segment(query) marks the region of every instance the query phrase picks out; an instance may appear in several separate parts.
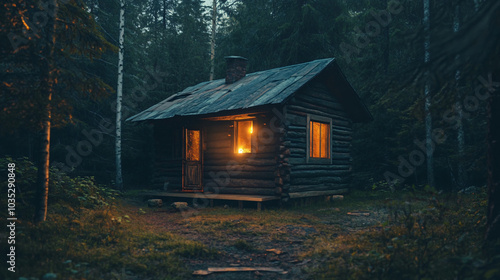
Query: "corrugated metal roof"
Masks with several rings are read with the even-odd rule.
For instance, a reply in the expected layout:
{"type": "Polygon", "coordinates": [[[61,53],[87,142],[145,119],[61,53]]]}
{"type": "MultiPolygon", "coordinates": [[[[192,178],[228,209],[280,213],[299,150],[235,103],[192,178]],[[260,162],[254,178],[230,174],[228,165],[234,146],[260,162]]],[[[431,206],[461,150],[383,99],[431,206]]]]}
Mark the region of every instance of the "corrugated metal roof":
{"type": "Polygon", "coordinates": [[[283,67],[248,74],[243,78],[236,82],[231,84],[226,84],[225,79],[203,82],[185,89],[183,91],[173,95],[161,102],[128,119],[128,121],[137,121],[167,119],[176,116],[187,116],[202,115],[231,110],[246,109],[263,105],[280,104],[323,70],[335,60],[333,58],[329,58],[283,67]]]}

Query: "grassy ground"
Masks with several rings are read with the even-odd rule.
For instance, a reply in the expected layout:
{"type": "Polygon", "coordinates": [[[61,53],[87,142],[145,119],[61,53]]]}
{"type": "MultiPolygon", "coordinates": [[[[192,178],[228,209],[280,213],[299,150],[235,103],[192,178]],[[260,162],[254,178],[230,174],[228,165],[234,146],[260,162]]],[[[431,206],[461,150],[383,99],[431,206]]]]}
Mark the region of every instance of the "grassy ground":
{"type": "MultiPolygon", "coordinates": [[[[249,207],[242,210],[221,205],[211,208],[203,208],[189,213],[172,211],[166,207],[154,209],[148,208],[138,197],[136,191],[119,198],[85,180],[74,181],[70,192],[59,189],[52,198],[48,221],[37,227],[29,222],[30,206],[19,205],[20,214],[16,230],[16,273],[7,272],[6,265],[0,273],[0,279],[41,278],[48,273],[54,273],[58,279],[301,279],[485,279],[499,277],[498,260],[483,255],[482,242],[485,220],[486,198],[484,192],[464,195],[440,195],[430,192],[352,192],[341,201],[327,202],[320,200],[312,201],[306,206],[290,206],[281,207],[269,205],[261,212],[249,207]],[[284,269],[286,274],[266,272],[238,272],[213,274],[206,276],[192,276],[193,271],[210,267],[235,267],[239,266],[264,266],[284,269]]],[[[7,252],[6,242],[1,243],[2,252],[7,252]]]]}

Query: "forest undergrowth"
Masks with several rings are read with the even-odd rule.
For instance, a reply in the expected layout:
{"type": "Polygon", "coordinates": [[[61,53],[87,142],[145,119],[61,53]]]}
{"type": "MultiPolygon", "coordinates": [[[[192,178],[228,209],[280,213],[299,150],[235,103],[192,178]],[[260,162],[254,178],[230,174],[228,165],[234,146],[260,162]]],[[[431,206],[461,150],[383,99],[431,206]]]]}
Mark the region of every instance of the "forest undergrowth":
{"type": "MultiPolygon", "coordinates": [[[[303,206],[290,204],[281,207],[269,205],[262,212],[246,208],[242,210],[231,207],[200,208],[192,217],[176,212],[147,208],[144,202],[137,200],[137,191],[123,194],[95,183],[91,177],[72,177],[51,169],[48,221],[37,225],[32,224],[34,191],[32,187],[36,177],[36,167],[26,159],[2,158],[0,164],[3,169],[7,162],[16,162],[17,193],[16,216],[16,272],[12,273],[5,268],[0,273],[1,279],[41,279],[45,276],[55,279],[192,279],[193,270],[210,266],[226,266],[231,262],[247,266],[254,264],[283,268],[288,274],[263,276],[252,272],[242,272],[251,279],[271,277],[278,279],[498,279],[500,275],[500,256],[494,244],[485,246],[483,239],[485,229],[487,197],[484,188],[478,188],[472,193],[440,193],[430,188],[409,187],[403,190],[391,190],[376,188],[348,193],[343,200],[330,202],[318,199],[303,206]],[[271,247],[275,253],[269,253],[271,247]]],[[[242,274],[207,275],[204,279],[238,279],[242,274]]],[[[2,253],[8,251],[7,242],[1,242],[2,253]]],[[[0,213],[3,221],[8,217],[5,210],[0,213]]],[[[1,196],[1,204],[6,206],[6,196],[1,196]]]]}

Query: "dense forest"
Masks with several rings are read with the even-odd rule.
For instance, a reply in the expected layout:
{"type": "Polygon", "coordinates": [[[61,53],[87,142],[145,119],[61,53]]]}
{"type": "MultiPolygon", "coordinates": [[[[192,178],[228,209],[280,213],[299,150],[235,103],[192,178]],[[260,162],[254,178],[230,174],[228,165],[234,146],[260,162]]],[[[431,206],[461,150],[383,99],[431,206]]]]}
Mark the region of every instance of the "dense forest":
{"type": "MultiPolygon", "coordinates": [[[[357,1],[339,0],[146,0],[55,0],[39,1],[4,0],[0,8],[0,152],[2,158],[25,160],[36,163],[38,174],[26,184],[24,192],[38,192],[36,220],[43,220],[51,173],[58,171],[73,178],[91,176],[96,183],[122,190],[149,189],[154,155],[152,129],[148,123],[130,123],[126,119],[188,87],[204,81],[223,78],[226,70],[224,57],[232,55],[248,58],[248,73],[325,58],[334,58],[373,116],[374,121],[354,125],[352,143],[353,174],[350,183],[353,190],[379,190],[392,191],[430,188],[438,192],[453,193],[486,187],[488,182],[498,190],[498,160],[492,157],[498,135],[498,98],[492,98],[500,84],[499,3],[493,0],[361,0],[357,1]],[[117,139],[117,107],[120,113],[119,124],[120,135],[117,139]],[[117,142],[121,159],[117,160],[117,142]]],[[[490,215],[497,218],[498,212],[491,205],[500,202],[490,202],[490,215]]]]}
{"type": "MultiPolygon", "coordinates": [[[[422,1],[222,1],[217,4],[215,26],[212,3],[200,1],[126,1],[125,10],[123,102],[123,120],[189,86],[209,79],[211,67],[211,39],[215,43],[214,65],[215,79],[225,76],[224,55],[241,55],[249,59],[248,73],[328,57],[335,57],[348,78],[374,115],[374,122],[356,126],[354,138],[354,186],[358,188],[372,187],[373,183],[391,182],[394,187],[428,184],[427,163],[420,152],[426,144],[426,114],[431,114],[433,131],[442,134],[431,153],[435,186],[443,190],[458,190],[471,186],[484,186],[486,181],[486,102],[482,85],[491,87],[491,73],[481,67],[455,63],[453,59],[442,61],[450,68],[457,64],[455,71],[432,70],[432,78],[422,79],[426,65],[424,43],[425,31],[422,1]],[[425,109],[424,80],[429,83],[430,102],[429,113],[425,109]],[[475,90],[480,96],[475,99],[475,90]]],[[[70,1],[60,8],[68,19],[61,19],[56,23],[55,64],[58,80],[52,102],[51,165],[76,175],[93,175],[99,183],[113,183],[115,179],[115,123],[120,3],[116,1],[70,1]],[[80,19],[72,23],[69,19],[76,16],[80,19]]],[[[34,40],[43,34],[34,27],[26,31],[28,25],[38,25],[33,18],[30,23],[16,15],[28,16],[36,13],[35,3],[10,1],[3,6],[2,35],[10,39],[2,41],[3,78],[2,89],[2,154],[17,157],[25,156],[35,161],[39,158],[40,126],[43,104],[36,93],[42,85],[43,72],[36,61],[40,46],[34,40]]],[[[123,164],[125,188],[148,186],[151,147],[150,127],[123,122],[123,164]]],[[[481,9],[481,1],[431,1],[429,8],[430,57],[433,62],[440,53],[443,36],[450,36],[481,9]]]]}

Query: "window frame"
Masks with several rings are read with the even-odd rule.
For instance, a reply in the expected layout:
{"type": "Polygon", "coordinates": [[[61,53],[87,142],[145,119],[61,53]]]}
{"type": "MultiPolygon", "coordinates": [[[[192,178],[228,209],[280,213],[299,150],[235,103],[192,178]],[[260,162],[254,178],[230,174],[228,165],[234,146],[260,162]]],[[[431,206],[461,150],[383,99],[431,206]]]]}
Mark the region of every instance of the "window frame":
{"type": "Polygon", "coordinates": [[[241,120],[234,120],[233,125],[233,155],[240,156],[248,155],[251,154],[255,153],[255,150],[253,146],[254,140],[254,135],[253,131],[255,130],[255,126],[254,119],[245,119],[241,120]],[[239,122],[245,122],[250,120],[252,128],[252,132],[250,135],[250,152],[248,153],[238,153],[237,149],[238,139],[238,128],[239,122]]]}
{"type": "Polygon", "coordinates": [[[306,163],[317,164],[332,164],[332,118],[325,117],[314,115],[308,114],[306,121],[306,163]],[[328,158],[322,158],[310,157],[310,129],[311,121],[314,122],[329,124],[329,132],[328,147],[327,145],[328,151],[328,158]]]}

